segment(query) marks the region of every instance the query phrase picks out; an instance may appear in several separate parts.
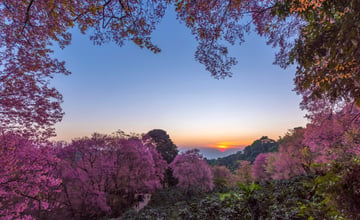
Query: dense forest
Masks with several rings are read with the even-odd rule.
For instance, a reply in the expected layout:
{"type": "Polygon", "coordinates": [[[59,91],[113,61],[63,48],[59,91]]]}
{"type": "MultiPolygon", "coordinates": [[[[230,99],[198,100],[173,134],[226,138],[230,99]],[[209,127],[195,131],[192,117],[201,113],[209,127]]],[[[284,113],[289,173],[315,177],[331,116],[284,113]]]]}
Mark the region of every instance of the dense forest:
{"type": "Polygon", "coordinates": [[[271,140],[265,136],[256,141],[241,152],[222,158],[206,161],[197,150],[189,150],[181,153],[165,131],[156,129],[142,135],[128,134],[119,131],[110,135],[94,134],[90,137],[75,139],[71,143],[55,142],[40,146],[30,141],[15,135],[4,134],[0,144],[5,148],[1,157],[3,167],[1,212],[3,216],[12,214],[11,218],[66,219],[104,219],[108,218],[135,219],[357,219],[360,208],[359,193],[360,181],[358,175],[360,168],[360,161],[356,155],[359,150],[359,143],[353,140],[359,136],[348,136],[360,128],[360,118],[352,119],[360,114],[360,109],[353,106],[327,119],[326,123],[319,125],[310,124],[305,128],[298,127],[291,130],[277,141],[271,140]],[[318,127],[330,125],[339,127],[333,134],[328,134],[329,130],[318,127]],[[336,138],[331,142],[323,138],[326,134],[336,138]],[[145,195],[150,195],[151,199],[143,205],[145,195]],[[339,146],[340,139],[343,144],[339,146]],[[321,145],[321,151],[317,150],[321,145]]]}
{"type": "Polygon", "coordinates": [[[1,0],[0,8],[0,219],[252,219],[360,219],[360,43],[360,0],[235,0],[160,0],[154,1],[118,0],[80,0],[76,1],[58,0],[1,0]],[[120,46],[129,41],[158,54],[162,50],[151,42],[152,33],[163,17],[167,8],[175,9],[178,20],[186,25],[198,43],[194,57],[216,80],[232,76],[231,67],[237,63],[236,58],[229,56],[228,45],[243,43],[245,34],[253,31],[267,39],[268,44],[276,48],[275,63],[283,68],[295,65],[294,77],[295,91],[303,98],[299,107],[307,112],[308,124],[303,128],[293,128],[276,142],[265,137],[256,141],[241,153],[217,160],[206,161],[196,149],[180,153],[165,131],[155,129],[145,134],[126,134],[120,131],[110,134],[99,134],[75,139],[69,143],[49,141],[55,134],[54,125],[62,120],[64,113],[61,106],[63,98],[60,92],[51,86],[50,80],[57,74],[70,75],[63,61],[57,59],[51,46],[56,45],[63,48],[71,43],[72,32],[76,27],[81,33],[90,35],[90,39],[98,46],[111,41],[120,46]],[[140,206],[145,200],[149,203],[140,210],[140,206]]]}
{"type": "MultiPolygon", "coordinates": [[[[211,191],[198,188],[198,184],[188,188],[180,187],[167,187],[153,193],[150,203],[143,209],[139,211],[129,210],[123,215],[121,219],[359,219],[360,204],[359,195],[360,181],[358,175],[360,168],[360,160],[352,153],[354,149],[348,149],[348,153],[340,155],[338,150],[332,149],[326,149],[324,153],[314,151],[304,143],[308,143],[312,148],[318,145],[309,144],[317,141],[322,144],[323,149],[328,143],[321,136],[328,135],[328,130],[324,130],[324,134],[314,133],[313,126],[309,124],[307,128],[294,128],[276,142],[266,137],[262,137],[246,148],[248,150],[222,158],[210,160],[212,175],[212,181],[214,185],[211,191]],[[257,154],[255,160],[251,159],[253,154],[257,154]],[[231,172],[234,163],[238,165],[231,172]]],[[[337,139],[346,138],[341,136],[347,134],[339,132],[337,139]]],[[[332,120],[331,125],[338,124],[332,120]]],[[[337,145],[331,142],[332,147],[337,145]]]]}

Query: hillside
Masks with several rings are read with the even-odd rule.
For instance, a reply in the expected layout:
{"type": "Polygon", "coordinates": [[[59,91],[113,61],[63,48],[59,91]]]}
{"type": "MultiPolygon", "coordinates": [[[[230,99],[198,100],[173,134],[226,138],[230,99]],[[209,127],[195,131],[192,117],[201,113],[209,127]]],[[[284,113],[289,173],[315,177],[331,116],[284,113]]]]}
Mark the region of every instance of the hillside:
{"type": "Polygon", "coordinates": [[[225,166],[232,171],[236,169],[239,160],[245,160],[253,162],[258,154],[262,153],[271,152],[277,151],[278,147],[278,143],[277,142],[273,140],[268,138],[267,136],[264,136],[259,139],[254,141],[251,145],[247,146],[244,150],[228,156],[215,159],[213,159],[207,160],[210,165],[215,166],[213,165],[225,166]]]}

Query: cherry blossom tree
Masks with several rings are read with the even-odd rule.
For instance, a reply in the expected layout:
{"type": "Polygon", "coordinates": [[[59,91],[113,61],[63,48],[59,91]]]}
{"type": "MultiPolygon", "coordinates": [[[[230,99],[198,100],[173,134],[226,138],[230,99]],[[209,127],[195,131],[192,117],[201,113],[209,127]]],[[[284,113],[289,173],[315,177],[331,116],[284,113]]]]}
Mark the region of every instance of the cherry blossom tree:
{"type": "Polygon", "coordinates": [[[266,171],[267,162],[268,154],[266,153],[260,153],[255,159],[252,166],[252,176],[253,176],[255,180],[263,180],[270,179],[270,177],[268,173],[266,171]]]}
{"type": "Polygon", "coordinates": [[[215,186],[221,189],[221,188],[231,186],[232,182],[232,174],[228,168],[224,166],[220,166],[216,165],[211,168],[213,177],[213,182],[215,186]]]}
{"type": "Polygon", "coordinates": [[[0,137],[0,219],[34,219],[45,218],[60,206],[53,195],[60,190],[61,179],[57,177],[54,169],[59,160],[56,156],[52,148],[32,142],[23,137],[13,133],[3,131],[0,137]]]}
{"type": "Polygon", "coordinates": [[[249,161],[239,161],[239,166],[235,171],[235,173],[234,178],[236,182],[245,183],[243,184],[248,184],[254,180],[253,175],[252,177],[252,173],[251,162],[249,161]]]}
{"type": "Polygon", "coordinates": [[[133,204],[136,193],[151,193],[156,189],[161,187],[161,182],[167,165],[152,143],[151,139],[133,136],[124,136],[120,133],[112,135],[107,135],[95,134],[90,138],[85,137],[74,141],[69,145],[59,151],[59,156],[62,160],[59,172],[63,180],[63,191],[61,196],[63,203],[70,218],[98,218],[105,215],[116,216],[133,204]]]}
{"type": "Polygon", "coordinates": [[[194,189],[202,191],[207,191],[212,190],[214,186],[213,181],[213,177],[211,171],[211,167],[207,163],[203,157],[199,154],[199,150],[193,149],[194,150],[189,150],[178,155],[170,165],[171,169],[172,167],[174,177],[178,179],[178,186],[188,191],[188,192],[194,189]]]}
{"type": "Polygon", "coordinates": [[[304,133],[305,138],[304,143],[309,146],[311,151],[316,154],[317,158],[316,159],[317,162],[328,162],[335,159],[345,159],[354,155],[360,155],[360,107],[353,104],[345,104],[338,108],[328,108],[327,112],[322,111],[312,114],[310,118],[312,122],[307,125],[305,135],[304,133]]]}
{"type": "Polygon", "coordinates": [[[280,180],[283,179],[288,179],[297,176],[315,172],[312,166],[316,157],[316,153],[310,151],[310,148],[304,144],[304,135],[307,129],[298,127],[291,130],[283,137],[278,141],[279,145],[279,151],[270,153],[262,154],[256,158],[252,167],[252,173],[255,179],[259,180],[270,179],[280,180]]]}
{"type": "Polygon", "coordinates": [[[79,218],[92,217],[94,218],[110,214],[110,208],[106,201],[106,195],[104,191],[104,180],[109,177],[111,166],[111,161],[104,158],[103,152],[98,149],[96,144],[101,144],[93,140],[82,140],[74,141],[74,142],[64,148],[59,149],[58,155],[61,159],[58,170],[59,176],[62,178],[63,182],[62,186],[63,188],[62,192],[58,195],[59,199],[63,205],[63,215],[67,218],[79,218]],[[104,165],[103,162],[109,162],[104,165]]]}
{"type": "MultiPolygon", "coordinates": [[[[283,174],[279,174],[278,172],[279,167],[278,166],[278,160],[282,160],[279,153],[277,152],[267,153],[265,172],[270,176],[271,179],[283,179],[283,174]]],[[[281,165],[280,168],[282,169],[281,165]]]]}
{"type": "Polygon", "coordinates": [[[266,5],[271,7],[271,9],[261,13],[255,21],[259,35],[263,35],[268,39],[268,43],[280,48],[276,58],[276,63],[285,68],[290,65],[296,63],[297,67],[296,71],[295,80],[296,91],[303,96],[302,107],[306,109],[309,102],[324,99],[328,99],[333,105],[337,105],[340,101],[355,102],[360,106],[359,59],[358,42],[360,41],[359,36],[359,31],[356,21],[360,18],[359,7],[356,0],[337,1],[311,0],[286,0],[282,1],[258,1],[260,5],[266,5]]]}
{"type": "Polygon", "coordinates": [[[149,37],[155,25],[163,15],[167,1],[147,1],[147,5],[136,1],[97,1],[83,0],[74,2],[65,0],[57,1],[39,1],[35,0],[19,1],[4,0],[0,4],[0,58],[0,125],[2,129],[15,130],[37,138],[41,135],[47,137],[54,135],[53,125],[62,119],[63,113],[61,107],[62,97],[57,90],[49,86],[49,80],[56,74],[70,74],[63,62],[53,57],[51,46],[57,42],[61,49],[70,44],[71,40],[70,28],[77,26],[84,34],[88,28],[92,28],[92,34],[91,38],[97,45],[111,40],[122,46],[125,40],[131,40],[141,47],[145,47],[155,52],[159,52],[159,48],[152,44],[149,37]]]}
{"type": "Polygon", "coordinates": [[[305,129],[300,127],[291,130],[282,138],[279,141],[279,152],[272,155],[268,157],[267,162],[267,171],[273,179],[288,179],[292,177],[302,175],[310,172],[311,166],[313,161],[313,157],[310,153],[308,147],[303,144],[305,129]]]}

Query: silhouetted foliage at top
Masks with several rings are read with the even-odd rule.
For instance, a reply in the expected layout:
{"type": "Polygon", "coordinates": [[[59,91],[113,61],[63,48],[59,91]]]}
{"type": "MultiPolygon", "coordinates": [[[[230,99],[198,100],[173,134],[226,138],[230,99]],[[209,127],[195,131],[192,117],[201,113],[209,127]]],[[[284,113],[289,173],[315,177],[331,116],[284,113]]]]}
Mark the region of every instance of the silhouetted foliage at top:
{"type": "Polygon", "coordinates": [[[312,101],[322,99],[328,99],[333,105],[340,101],[355,102],[360,106],[360,52],[359,48],[360,44],[360,28],[359,24],[360,16],[360,5],[358,0],[330,1],[321,0],[317,1],[310,1],[287,0],[283,1],[277,1],[274,11],[282,19],[293,18],[303,21],[292,27],[299,30],[299,35],[287,56],[284,57],[287,63],[292,63],[296,62],[297,67],[295,79],[296,91],[303,96],[302,108],[307,108],[307,104],[312,101]]]}
{"type": "Polygon", "coordinates": [[[255,141],[250,145],[246,147],[243,151],[240,151],[234,154],[224,157],[221,158],[208,160],[208,164],[214,165],[225,166],[232,171],[233,171],[238,168],[238,161],[243,160],[245,160],[253,162],[259,153],[273,152],[277,151],[278,147],[278,143],[277,142],[273,140],[268,138],[267,136],[264,136],[259,139],[255,141]]]}
{"type": "Polygon", "coordinates": [[[157,151],[162,155],[163,159],[167,161],[168,164],[172,162],[176,156],[177,156],[178,152],[177,146],[173,143],[166,131],[159,129],[153,129],[147,133],[154,141],[155,142],[157,151]]]}
{"type": "Polygon", "coordinates": [[[151,42],[151,34],[163,17],[167,8],[172,4],[177,14],[177,18],[187,26],[198,42],[195,58],[216,78],[223,78],[231,76],[231,67],[237,63],[234,57],[229,56],[229,49],[223,44],[228,41],[231,45],[243,43],[245,35],[253,26],[258,34],[267,38],[267,43],[279,48],[274,62],[285,68],[288,64],[296,63],[295,90],[303,96],[302,108],[308,109],[308,105],[319,99],[328,99],[333,106],[339,101],[356,102],[360,107],[360,54],[359,50],[360,34],[359,22],[360,18],[360,5],[358,0],[330,1],[320,0],[276,0],[272,1],[258,0],[231,1],[227,0],[207,1],[172,0],[144,1],[121,0],[117,1],[108,0],[50,1],[39,1],[31,0],[23,1],[3,0],[0,5],[0,117],[0,125],[3,129],[17,131],[26,135],[45,138],[54,135],[53,125],[62,119],[63,113],[61,108],[62,96],[56,89],[51,87],[49,81],[56,74],[71,74],[65,67],[65,63],[53,57],[52,45],[56,43],[62,49],[71,43],[72,29],[76,26],[83,34],[91,33],[90,39],[98,46],[110,41],[121,46],[127,41],[131,41],[140,47],[149,49],[155,53],[161,52],[159,48],[151,42]]]}

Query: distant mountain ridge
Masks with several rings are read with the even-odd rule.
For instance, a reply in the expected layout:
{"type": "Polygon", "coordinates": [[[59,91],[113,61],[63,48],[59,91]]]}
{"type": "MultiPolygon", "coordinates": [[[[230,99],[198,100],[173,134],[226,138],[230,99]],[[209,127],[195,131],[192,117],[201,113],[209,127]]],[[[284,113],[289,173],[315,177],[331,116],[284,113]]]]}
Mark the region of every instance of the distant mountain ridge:
{"type": "Polygon", "coordinates": [[[245,160],[253,162],[254,161],[258,154],[262,153],[271,152],[276,152],[278,149],[278,143],[274,140],[270,139],[266,136],[264,136],[259,139],[254,141],[251,145],[247,146],[244,150],[228,156],[215,159],[211,159],[206,161],[211,165],[214,166],[214,165],[225,166],[232,171],[234,171],[237,167],[238,169],[238,161],[241,160],[245,160]]]}
{"type": "Polygon", "coordinates": [[[179,153],[184,152],[191,149],[199,149],[201,155],[202,153],[203,157],[209,160],[212,159],[220,158],[221,157],[225,157],[236,153],[239,151],[243,151],[245,146],[244,147],[232,148],[224,149],[226,150],[222,151],[221,150],[217,148],[202,146],[204,147],[199,146],[193,147],[181,147],[180,145],[179,149],[179,153]]]}

